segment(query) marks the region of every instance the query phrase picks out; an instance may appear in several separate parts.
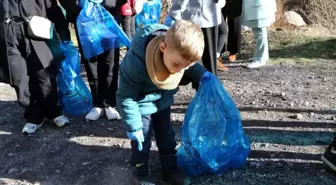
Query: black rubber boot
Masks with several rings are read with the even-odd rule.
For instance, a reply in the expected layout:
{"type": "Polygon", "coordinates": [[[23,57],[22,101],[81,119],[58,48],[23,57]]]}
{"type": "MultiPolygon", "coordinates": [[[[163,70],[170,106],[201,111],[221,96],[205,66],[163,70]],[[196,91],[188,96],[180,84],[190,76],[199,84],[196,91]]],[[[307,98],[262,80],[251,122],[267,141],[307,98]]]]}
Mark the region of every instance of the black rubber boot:
{"type": "Polygon", "coordinates": [[[177,156],[175,155],[160,155],[161,169],[162,180],[167,181],[175,185],[188,185],[192,182],[191,181],[190,177],[181,171],[177,166],[177,156]]]}

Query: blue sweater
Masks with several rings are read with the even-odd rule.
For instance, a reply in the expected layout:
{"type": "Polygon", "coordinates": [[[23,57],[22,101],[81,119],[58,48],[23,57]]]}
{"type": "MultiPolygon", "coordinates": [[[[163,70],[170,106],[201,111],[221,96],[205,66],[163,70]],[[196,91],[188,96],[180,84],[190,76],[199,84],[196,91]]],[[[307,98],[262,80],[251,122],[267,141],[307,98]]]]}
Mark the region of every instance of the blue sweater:
{"type": "MultiPolygon", "coordinates": [[[[174,100],[173,96],[178,90],[178,88],[173,90],[161,90],[152,82],[147,71],[145,59],[146,48],[150,40],[154,38],[157,35],[165,34],[168,28],[166,26],[159,24],[153,24],[137,31],[132,40],[131,46],[129,50],[126,54],[120,66],[120,76],[119,87],[117,93],[117,103],[122,119],[126,126],[128,131],[133,132],[142,129],[143,124],[141,119],[143,115],[150,115],[164,109],[168,108],[172,105],[174,100]]],[[[185,71],[182,81],[189,83],[190,82],[197,86],[202,76],[206,70],[204,67],[197,63],[185,71]]]]}

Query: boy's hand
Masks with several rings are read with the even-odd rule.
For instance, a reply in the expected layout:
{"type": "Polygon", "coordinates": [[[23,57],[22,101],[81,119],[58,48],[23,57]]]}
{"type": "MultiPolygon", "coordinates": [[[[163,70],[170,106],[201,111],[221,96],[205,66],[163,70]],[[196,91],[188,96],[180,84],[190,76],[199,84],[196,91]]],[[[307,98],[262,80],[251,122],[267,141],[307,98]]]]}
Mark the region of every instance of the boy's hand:
{"type": "Polygon", "coordinates": [[[144,137],[143,132],[144,131],[140,130],[136,132],[127,132],[127,135],[129,139],[134,140],[138,142],[138,150],[141,151],[142,151],[143,147],[142,146],[142,142],[144,142],[144,137]]]}

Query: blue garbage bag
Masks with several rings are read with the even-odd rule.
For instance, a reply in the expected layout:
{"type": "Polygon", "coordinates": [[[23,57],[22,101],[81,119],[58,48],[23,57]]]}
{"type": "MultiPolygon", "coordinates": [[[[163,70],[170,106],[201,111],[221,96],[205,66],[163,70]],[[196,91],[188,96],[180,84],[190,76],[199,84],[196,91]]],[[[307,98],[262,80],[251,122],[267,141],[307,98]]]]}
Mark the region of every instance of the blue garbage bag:
{"type": "Polygon", "coordinates": [[[234,102],[230,97],[217,77],[208,72],[206,72],[201,79],[200,86],[195,96],[189,105],[187,109],[182,129],[182,144],[178,151],[178,165],[190,175],[199,175],[205,173],[213,173],[221,175],[226,171],[230,169],[235,169],[244,165],[251,150],[250,142],[243,130],[240,113],[234,102]]]}
{"type": "Polygon", "coordinates": [[[136,21],[135,19],[136,26],[136,30],[147,26],[153,24],[159,23],[161,10],[162,4],[161,0],[149,0],[143,3],[143,10],[138,14],[136,16],[136,21]]]}
{"type": "Polygon", "coordinates": [[[83,51],[84,58],[88,59],[96,56],[106,51],[124,46],[130,47],[130,40],[115,20],[114,17],[99,3],[103,0],[86,0],[84,3],[84,7],[81,11],[77,19],[76,25],[78,30],[79,40],[82,47],[83,51]]]}
{"type": "Polygon", "coordinates": [[[64,112],[70,115],[75,116],[82,116],[86,114],[91,110],[93,106],[92,101],[92,97],[90,92],[80,75],[80,58],[78,50],[74,47],[72,42],[61,42],[61,49],[65,56],[65,60],[62,61],[59,65],[57,79],[59,90],[59,101],[62,108],[64,112]]]}

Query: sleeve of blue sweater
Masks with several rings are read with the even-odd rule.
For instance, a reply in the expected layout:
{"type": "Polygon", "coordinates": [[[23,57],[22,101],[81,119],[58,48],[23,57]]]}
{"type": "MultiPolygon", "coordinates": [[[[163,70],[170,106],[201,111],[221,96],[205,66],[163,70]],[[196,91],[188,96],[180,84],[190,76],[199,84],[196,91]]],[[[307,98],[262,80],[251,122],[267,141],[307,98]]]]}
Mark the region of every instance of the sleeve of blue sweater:
{"type": "Polygon", "coordinates": [[[136,68],[131,68],[135,70],[124,70],[128,68],[123,65],[127,65],[127,63],[122,63],[120,70],[120,74],[119,87],[117,93],[117,102],[122,119],[126,126],[127,130],[127,131],[132,132],[137,131],[142,129],[143,125],[139,108],[138,102],[137,100],[140,93],[141,86],[142,82],[141,83],[141,78],[138,78],[136,68]]]}

